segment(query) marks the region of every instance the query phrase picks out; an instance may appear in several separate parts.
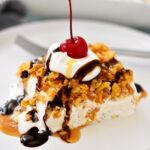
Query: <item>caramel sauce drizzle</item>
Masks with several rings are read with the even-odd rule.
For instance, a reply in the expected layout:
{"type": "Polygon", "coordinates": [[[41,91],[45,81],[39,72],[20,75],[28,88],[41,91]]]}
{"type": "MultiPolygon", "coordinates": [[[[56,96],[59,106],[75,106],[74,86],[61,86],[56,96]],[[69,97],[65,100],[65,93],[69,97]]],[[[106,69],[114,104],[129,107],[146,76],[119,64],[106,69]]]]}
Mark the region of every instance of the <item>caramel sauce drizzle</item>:
{"type": "Polygon", "coordinates": [[[73,65],[76,61],[77,60],[71,59],[68,61],[67,60],[66,66],[67,64],[66,76],[67,78],[71,78],[72,71],[73,65]]]}
{"type": "Polygon", "coordinates": [[[10,115],[4,116],[0,114],[0,130],[4,133],[9,135],[14,136],[20,137],[21,136],[18,130],[18,126],[17,122],[16,122],[10,118],[12,117],[8,116],[10,115]]]}

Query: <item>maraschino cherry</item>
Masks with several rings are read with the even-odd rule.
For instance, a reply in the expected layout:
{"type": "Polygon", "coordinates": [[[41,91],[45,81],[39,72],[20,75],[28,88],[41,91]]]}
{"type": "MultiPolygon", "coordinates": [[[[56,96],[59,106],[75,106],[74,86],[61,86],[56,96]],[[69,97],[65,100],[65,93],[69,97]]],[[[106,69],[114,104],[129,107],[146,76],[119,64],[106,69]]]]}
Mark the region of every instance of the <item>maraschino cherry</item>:
{"type": "Polygon", "coordinates": [[[70,37],[72,38],[65,40],[65,42],[60,45],[60,51],[63,52],[67,52],[67,55],[73,58],[82,58],[87,56],[88,51],[88,47],[86,42],[83,38],[79,36],[74,36],[73,38],[72,27],[72,11],[71,0],[69,0],[70,14],[70,37]]]}

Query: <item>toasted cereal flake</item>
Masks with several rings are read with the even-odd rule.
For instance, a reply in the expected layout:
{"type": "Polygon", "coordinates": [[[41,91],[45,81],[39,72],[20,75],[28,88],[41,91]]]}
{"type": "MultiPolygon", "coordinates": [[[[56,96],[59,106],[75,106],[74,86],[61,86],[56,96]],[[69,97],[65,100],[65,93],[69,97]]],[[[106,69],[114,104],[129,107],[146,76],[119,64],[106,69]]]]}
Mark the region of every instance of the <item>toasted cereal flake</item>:
{"type": "MultiPolygon", "coordinates": [[[[133,81],[133,73],[131,70],[125,69],[121,62],[120,62],[115,59],[115,55],[113,51],[110,50],[110,48],[101,43],[95,43],[90,45],[89,44],[89,49],[95,53],[98,57],[100,59],[101,65],[101,73],[94,79],[89,82],[81,83],[80,84],[79,79],[68,79],[59,73],[53,71],[49,73],[50,74],[45,76],[46,67],[45,64],[46,60],[46,57],[43,57],[42,61],[37,61],[31,68],[31,62],[25,63],[21,65],[19,69],[17,74],[20,75],[23,70],[27,70],[30,74],[30,76],[40,76],[41,78],[41,91],[45,92],[48,96],[40,95],[37,91],[33,98],[25,101],[24,100],[20,103],[22,107],[30,106],[34,106],[36,102],[40,100],[44,103],[48,97],[48,101],[53,101],[54,98],[62,87],[67,87],[71,89],[70,95],[69,99],[66,95],[64,90],[62,93],[62,97],[61,98],[64,104],[68,101],[69,105],[73,105],[76,106],[88,99],[95,102],[100,104],[104,103],[106,99],[111,96],[110,100],[121,96],[122,98],[129,95],[133,94],[134,90],[133,89],[130,85],[133,81]]],[[[23,81],[25,88],[28,82],[28,79],[23,79],[21,80],[23,81]]],[[[141,97],[147,96],[146,95],[146,93],[142,92],[141,97]]],[[[50,112],[52,111],[48,110],[48,114],[52,113],[50,112]]],[[[138,99],[137,102],[139,101],[138,99]]]]}
{"type": "Polygon", "coordinates": [[[22,71],[27,70],[31,67],[30,66],[31,62],[26,62],[28,63],[23,63],[22,66],[21,64],[17,73],[17,76],[21,76],[22,71]]]}

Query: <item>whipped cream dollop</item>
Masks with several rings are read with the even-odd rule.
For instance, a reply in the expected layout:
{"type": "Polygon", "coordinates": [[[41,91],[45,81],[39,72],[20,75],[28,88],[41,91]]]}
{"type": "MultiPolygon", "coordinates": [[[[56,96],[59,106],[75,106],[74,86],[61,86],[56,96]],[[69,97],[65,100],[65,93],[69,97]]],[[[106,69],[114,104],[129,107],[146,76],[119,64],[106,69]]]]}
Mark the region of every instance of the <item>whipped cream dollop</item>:
{"type": "Polygon", "coordinates": [[[97,61],[100,65],[99,59],[92,51],[88,50],[88,54],[87,56],[83,58],[77,59],[72,58],[67,55],[67,52],[60,52],[58,49],[60,45],[59,43],[54,43],[49,49],[47,55],[47,61],[49,60],[48,64],[49,64],[48,66],[51,71],[57,72],[63,74],[65,77],[70,79],[71,78],[75,77],[76,74],[80,71],[80,73],[82,68],[82,74],[83,72],[84,76],[82,79],[82,81],[87,81],[91,80],[100,74],[101,68],[97,63],[95,66],[93,61],[97,61]],[[90,68],[88,67],[93,66],[90,68]],[[87,72],[87,73],[84,72],[88,71],[87,72]]]}

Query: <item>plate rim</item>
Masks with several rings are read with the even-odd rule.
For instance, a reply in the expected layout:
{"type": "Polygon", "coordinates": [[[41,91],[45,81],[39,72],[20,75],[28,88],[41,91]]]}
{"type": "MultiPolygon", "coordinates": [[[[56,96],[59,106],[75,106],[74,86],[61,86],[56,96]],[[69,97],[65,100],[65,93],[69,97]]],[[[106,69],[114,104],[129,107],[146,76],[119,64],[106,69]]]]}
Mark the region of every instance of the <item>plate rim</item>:
{"type": "MultiPolygon", "coordinates": [[[[67,20],[69,25],[69,19],[46,19],[48,20],[37,21],[29,22],[22,24],[21,24],[7,28],[0,31],[0,39],[1,41],[1,37],[4,35],[9,33],[10,32],[17,31],[18,29],[18,31],[22,29],[20,28],[32,28],[30,27],[35,26],[39,24],[46,24],[48,23],[53,24],[61,22],[67,22],[67,20]]],[[[142,35],[140,36],[144,36],[150,40],[150,34],[144,32],[132,27],[131,25],[131,27],[115,23],[104,21],[97,20],[91,19],[73,19],[73,22],[81,22],[81,23],[85,22],[91,24],[99,24],[115,27],[122,29],[128,30],[128,31],[136,33],[142,35]]],[[[13,36],[15,37],[15,36],[17,33],[13,36]]]]}

